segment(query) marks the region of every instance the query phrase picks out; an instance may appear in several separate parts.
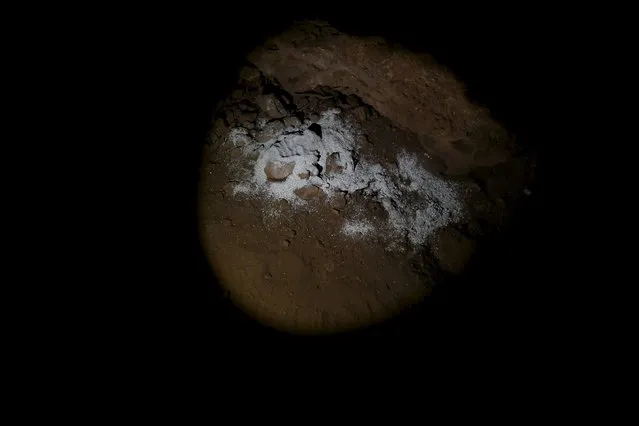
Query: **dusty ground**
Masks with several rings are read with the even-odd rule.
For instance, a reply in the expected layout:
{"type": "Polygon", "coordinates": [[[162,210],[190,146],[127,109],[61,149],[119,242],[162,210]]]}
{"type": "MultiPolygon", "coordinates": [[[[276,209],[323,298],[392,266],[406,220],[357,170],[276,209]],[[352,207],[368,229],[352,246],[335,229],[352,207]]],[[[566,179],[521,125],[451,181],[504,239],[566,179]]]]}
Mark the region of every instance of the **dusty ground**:
{"type": "MultiPolygon", "coordinates": [[[[237,89],[219,106],[203,164],[200,211],[202,240],[212,265],[234,303],[259,320],[278,329],[304,333],[328,332],[358,327],[387,319],[407,306],[423,300],[444,274],[459,274],[481,246],[483,236],[497,231],[508,222],[511,211],[525,198],[533,173],[533,159],[520,155],[515,138],[490,117],[490,112],[467,101],[463,85],[429,58],[387,46],[382,39],[361,39],[342,34],[324,23],[302,23],[258,48],[249,57],[250,63],[239,72],[237,89]],[[419,160],[415,170],[427,170],[427,182],[455,186],[463,212],[432,226],[416,244],[412,229],[394,227],[391,214],[409,205],[411,214],[438,202],[420,196],[420,189],[403,190],[400,207],[387,205],[394,202],[367,187],[336,191],[326,176],[352,173],[372,163],[391,171],[398,167],[401,152],[419,160]],[[343,125],[353,130],[354,147],[347,161],[334,162],[331,156],[318,159],[318,168],[303,191],[284,198],[273,197],[268,189],[299,178],[287,169],[276,176],[265,170],[262,179],[273,178],[252,191],[240,190],[263,170],[255,166],[266,145],[280,143],[286,133],[308,135],[323,143],[327,140],[326,111],[334,111],[343,125]],[[369,226],[365,232],[346,232],[354,219],[369,226]]],[[[399,171],[389,178],[401,188],[411,188],[399,171]]]]}

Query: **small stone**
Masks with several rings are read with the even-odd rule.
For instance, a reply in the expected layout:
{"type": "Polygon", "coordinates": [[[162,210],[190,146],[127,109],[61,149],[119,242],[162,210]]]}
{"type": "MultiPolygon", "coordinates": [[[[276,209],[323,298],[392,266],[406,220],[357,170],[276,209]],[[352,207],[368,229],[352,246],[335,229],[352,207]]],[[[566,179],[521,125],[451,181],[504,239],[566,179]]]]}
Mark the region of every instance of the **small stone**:
{"type": "Polygon", "coordinates": [[[368,112],[366,106],[361,106],[363,107],[359,107],[352,110],[352,113],[356,119],[357,118],[360,121],[366,121],[368,117],[368,112]]]}
{"type": "Polygon", "coordinates": [[[307,201],[313,199],[318,199],[326,196],[323,190],[313,185],[306,185],[305,187],[299,188],[294,191],[295,195],[302,199],[307,201]]]}
{"type": "Polygon", "coordinates": [[[264,129],[264,128],[268,122],[268,121],[266,118],[257,116],[259,117],[258,118],[255,123],[257,129],[261,130],[264,129]]]}
{"type": "Polygon", "coordinates": [[[266,142],[279,136],[284,129],[284,126],[282,122],[278,120],[279,121],[275,121],[267,123],[262,131],[258,132],[255,138],[257,142],[262,143],[266,142]]]}
{"type": "Polygon", "coordinates": [[[332,175],[342,173],[344,167],[340,159],[340,152],[336,152],[329,155],[326,160],[325,167],[325,174],[329,176],[332,175]]]}
{"type": "Polygon", "coordinates": [[[337,101],[335,98],[331,98],[326,100],[325,100],[322,105],[322,109],[329,110],[334,108],[337,107],[337,101]]]}
{"type": "Polygon", "coordinates": [[[333,196],[330,201],[331,207],[332,207],[339,210],[344,208],[346,205],[346,201],[345,197],[343,193],[341,193],[341,194],[333,196]]]}
{"type": "Polygon", "coordinates": [[[284,241],[283,239],[281,243],[282,247],[286,248],[290,246],[291,242],[290,240],[286,239],[284,241]]]}
{"type": "Polygon", "coordinates": [[[295,166],[295,162],[291,162],[287,163],[279,161],[268,161],[264,171],[268,179],[274,181],[281,181],[286,179],[293,171],[295,166]]]}
{"type": "Polygon", "coordinates": [[[300,179],[305,180],[309,179],[310,175],[310,172],[308,171],[304,171],[306,172],[299,173],[298,176],[300,179]]]}
{"type": "Polygon", "coordinates": [[[313,122],[315,122],[319,121],[320,117],[317,113],[312,113],[310,116],[310,120],[313,122]]]}
{"type": "MultiPolygon", "coordinates": [[[[239,111],[257,112],[257,108],[256,105],[251,102],[247,100],[242,100],[238,105],[236,108],[239,111]]],[[[236,116],[238,115],[240,114],[236,114],[236,116]]]]}
{"type": "Polygon", "coordinates": [[[264,279],[270,280],[271,278],[272,280],[272,274],[269,272],[268,272],[264,274],[264,279]]]}
{"type": "Polygon", "coordinates": [[[255,122],[258,116],[259,115],[255,112],[244,112],[238,117],[238,121],[243,122],[255,122]]]}
{"type": "Polygon", "coordinates": [[[281,199],[278,202],[278,206],[280,210],[285,211],[287,211],[289,208],[290,210],[290,205],[288,201],[289,200],[281,199]]]}
{"type": "Polygon", "coordinates": [[[240,71],[240,79],[251,82],[256,80],[259,79],[259,78],[261,74],[258,68],[252,67],[243,67],[240,71]]]}
{"type": "Polygon", "coordinates": [[[301,125],[301,124],[300,120],[296,117],[292,116],[288,116],[290,117],[285,117],[283,120],[286,127],[297,127],[301,125]]]}
{"type": "Polygon", "coordinates": [[[274,95],[270,94],[271,95],[261,95],[256,99],[256,103],[261,110],[265,115],[267,117],[271,119],[279,119],[287,116],[288,114],[286,110],[282,104],[274,95]]]}
{"type": "Polygon", "coordinates": [[[235,122],[235,116],[233,110],[228,110],[224,112],[224,119],[226,123],[228,126],[232,126],[235,122]]]}

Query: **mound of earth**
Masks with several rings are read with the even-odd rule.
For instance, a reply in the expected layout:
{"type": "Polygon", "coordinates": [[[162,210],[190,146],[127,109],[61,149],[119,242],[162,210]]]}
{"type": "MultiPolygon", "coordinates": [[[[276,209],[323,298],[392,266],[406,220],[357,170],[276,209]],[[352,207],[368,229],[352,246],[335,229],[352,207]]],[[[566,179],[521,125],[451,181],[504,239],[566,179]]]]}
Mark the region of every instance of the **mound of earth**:
{"type": "Polygon", "coordinates": [[[503,227],[525,193],[532,171],[531,159],[517,156],[517,146],[506,130],[492,119],[488,111],[473,104],[466,98],[463,85],[430,58],[388,46],[382,39],[350,37],[321,22],[304,22],[269,41],[249,55],[250,64],[239,71],[237,88],[218,108],[202,171],[200,214],[203,242],[210,260],[233,302],[257,319],[276,328],[298,332],[322,332],[349,329],[381,321],[424,299],[445,274],[461,274],[475,251],[480,250],[482,237],[503,227]]]}

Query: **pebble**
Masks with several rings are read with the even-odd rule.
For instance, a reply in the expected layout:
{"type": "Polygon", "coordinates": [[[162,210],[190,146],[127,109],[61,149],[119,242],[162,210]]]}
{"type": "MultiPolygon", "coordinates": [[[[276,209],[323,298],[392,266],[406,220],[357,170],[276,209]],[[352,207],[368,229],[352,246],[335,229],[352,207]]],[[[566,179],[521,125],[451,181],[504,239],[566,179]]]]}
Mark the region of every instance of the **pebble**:
{"type": "Polygon", "coordinates": [[[304,200],[308,200],[321,198],[326,195],[323,190],[313,185],[307,185],[301,188],[295,189],[294,193],[300,198],[304,200]]]}
{"type": "Polygon", "coordinates": [[[346,205],[346,200],[344,194],[340,194],[342,195],[337,195],[333,197],[332,197],[330,202],[331,206],[332,207],[337,210],[343,209],[346,205]]]}
{"type": "Polygon", "coordinates": [[[328,176],[342,173],[344,167],[340,159],[340,152],[336,152],[329,155],[326,160],[325,167],[325,172],[328,176]]]}
{"type": "Polygon", "coordinates": [[[366,107],[359,107],[352,110],[353,115],[360,121],[365,121],[368,117],[368,115],[366,107]]]}
{"type": "Polygon", "coordinates": [[[239,116],[238,121],[243,122],[253,122],[257,119],[258,115],[256,112],[244,112],[239,116]]]}
{"type": "Polygon", "coordinates": [[[301,125],[301,124],[300,120],[296,117],[292,116],[288,116],[290,117],[285,117],[283,120],[286,127],[297,127],[301,125]]]}
{"type": "Polygon", "coordinates": [[[284,241],[283,239],[281,243],[282,247],[286,248],[290,246],[291,242],[290,240],[286,239],[284,241]]]}
{"type": "Polygon", "coordinates": [[[275,137],[281,133],[284,128],[284,125],[280,120],[276,121],[270,122],[266,125],[262,131],[258,132],[255,138],[258,143],[263,143],[275,137]]]}
{"type": "Polygon", "coordinates": [[[243,80],[248,81],[252,81],[257,80],[260,76],[261,74],[258,68],[252,67],[243,67],[240,71],[240,78],[243,80]]]}
{"type": "Polygon", "coordinates": [[[269,161],[264,169],[265,174],[269,180],[277,181],[281,181],[286,179],[293,171],[295,166],[295,162],[289,162],[287,163],[279,161],[269,161]]]}
{"type": "Polygon", "coordinates": [[[270,94],[268,95],[261,95],[256,99],[256,103],[265,116],[271,119],[279,119],[287,116],[287,111],[278,99],[274,95],[270,94]]]}

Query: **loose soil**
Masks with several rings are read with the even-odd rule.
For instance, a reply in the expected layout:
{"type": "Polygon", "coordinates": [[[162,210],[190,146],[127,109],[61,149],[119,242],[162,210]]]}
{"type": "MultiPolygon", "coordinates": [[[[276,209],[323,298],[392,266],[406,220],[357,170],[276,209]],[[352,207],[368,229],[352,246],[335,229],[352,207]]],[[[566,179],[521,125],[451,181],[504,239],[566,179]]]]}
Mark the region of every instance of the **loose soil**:
{"type": "Polygon", "coordinates": [[[249,55],[249,63],[239,71],[237,88],[218,106],[209,143],[205,148],[200,201],[201,238],[209,260],[234,304],[268,326],[297,333],[322,333],[352,329],[379,322],[426,298],[443,277],[462,273],[486,236],[505,228],[514,209],[525,200],[534,171],[534,159],[521,153],[515,139],[483,109],[467,100],[462,83],[429,58],[386,45],[383,40],[350,37],[321,22],[304,22],[269,41],[249,55]]]}

